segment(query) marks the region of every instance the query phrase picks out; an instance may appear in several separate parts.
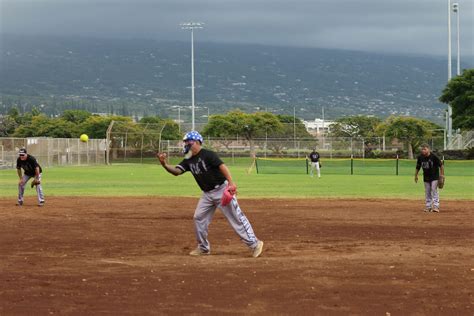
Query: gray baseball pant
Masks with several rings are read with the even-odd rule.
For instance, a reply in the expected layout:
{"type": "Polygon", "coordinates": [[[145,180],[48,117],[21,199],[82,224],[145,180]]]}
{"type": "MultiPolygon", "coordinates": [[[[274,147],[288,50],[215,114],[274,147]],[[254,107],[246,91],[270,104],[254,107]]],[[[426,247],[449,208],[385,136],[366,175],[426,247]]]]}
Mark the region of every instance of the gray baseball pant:
{"type": "Polygon", "coordinates": [[[428,182],[424,182],[425,190],[425,198],[426,208],[430,208],[432,207],[439,208],[439,203],[438,184],[438,180],[433,180],[435,181],[428,182]]]}
{"type": "Polygon", "coordinates": [[[319,162],[311,162],[310,173],[311,177],[313,177],[314,173],[314,169],[316,169],[318,177],[322,176],[320,174],[320,167],[319,162]]]}
{"type": "MultiPolygon", "coordinates": [[[[32,178],[34,178],[34,176],[29,176],[25,174],[22,177],[23,182],[22,186],[21,184],[19,184],[18,189],[19,192],[18,197],[18,202],[23,201],[24,197],[25,186],[26,186],[28,181],[32,178]]],[[[37,194],[38,202],[44,201],[44,196],[41,184],[37,185],[36,186],[36,190],[37,194]]],[[[41,181],[41,174],[40,174],[38,179],[41,181]]]]}
{"type": "Polygon", "coordinates": [[[199,248],[207,252],[210,252],[210,245],[208,239],[208,227],[212,220],[214,214],[217,207],[220,208],[230,225],[245,244],[252,249],[256,247],[258,242],[251,225],[239,206],[235,196],[229,204],[225,206],[221,206],[221,200],[224,190],[226,189],[227,183],[225,183],[214,190],[208,191],[203,193],[199,201],[194,214],[195,232],[199,248]]]}

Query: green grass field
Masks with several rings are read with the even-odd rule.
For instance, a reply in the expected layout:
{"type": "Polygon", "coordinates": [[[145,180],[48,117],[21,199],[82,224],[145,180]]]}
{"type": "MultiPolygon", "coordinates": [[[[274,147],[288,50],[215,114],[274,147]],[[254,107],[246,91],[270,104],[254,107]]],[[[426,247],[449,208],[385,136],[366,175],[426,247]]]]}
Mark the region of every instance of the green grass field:
{"type": "MultiPolygon", "coordinates": [[[[256,174],[255,170],[247,174],[250,163],[250,159],[226,160],[239,189],[239,198],[267,197],[272,198],[284,197],[303,198],[336,198],[340,197],[353,198],[392,198],[419,199],[423,198],[423,187],[422,180],[416,185],[413,180],[414,162],[403,162],[403,172],[398,176],[393,175],[393,160],[386,165],[376,160],[372,165],[367,159],[363,170],[359,165],[358,170],[367,173],[350,175],[345,161],[341,167],[339,162],[323,161],[322,179],[312,178],[305,174],[256,174]]],[[[58,167],[44,168],[43,181],[46,196],[199,196],[200,192],[191,174],[175,177],[166,173],[158,164],[115,164],[111,166],[58,167]]],[[[441,199],[474,199],[474,190],[473,163],[460,163],[455,161],[446,163],[447,180],[445,189],[441,191],[441,199]]],[[[10,197],[15,200],[17,192],[17,176],[15,170],[0,170],[0,197],[10,197]]],[[[27,196],[33,196],[36,192],[28,187],[27,196]]]]}

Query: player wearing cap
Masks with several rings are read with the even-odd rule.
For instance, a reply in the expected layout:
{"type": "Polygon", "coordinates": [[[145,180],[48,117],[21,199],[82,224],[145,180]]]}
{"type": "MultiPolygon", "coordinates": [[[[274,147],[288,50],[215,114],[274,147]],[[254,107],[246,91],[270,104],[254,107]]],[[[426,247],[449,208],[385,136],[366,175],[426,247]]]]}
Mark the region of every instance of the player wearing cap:
{"type": "Polygon", "coordinates": [[[194,216],[195,229],[198,246],[195,250],[191,251],[189,255],[198,256],[210,254],[210,245],[208,239],[208,228],[217,207],[221,209],[223,213],[234,230],[245,244],[252,250],[252,257],[258,257],[262,253],[263,247],[263,242],[257,239],[250,223],[242,211],[235,196],[236,191],[236,187],[233,181],[229,170],[215,152],[202,148],[203,138],[197,131],[191,131],[186,134],[184,138],[184,151],[185,159],[175,166],[169,165],[166,160],[166,153],[159,153],[157,156],[162,166],[170,173],[177,176],[190,171],[203,192],[195,211],[194,216]],[[229,192],[233,195],[229,200],[227,197],[229,192]]]}
{"type": "Polygon", "coordinates": [[[314,174],[314,169],[316,169],[318,177],[319,178],[321,177],[320,170],[321,165],[320,160],[320,154],[316,151],[316,147],[308,156],[308,158],[310,161],[310,174],[312,178],[314,174]]]}
{"type": "Polygon", "coordinates": [[[25,187],[28,181],[32,178],[34,178],[32,186],[35,185],[38,199],[38,206],[43,206],[45,202],[44,196],[41,184],[42,169],[35,157],[27,153],[26,149],[22,148],[19,152],[19,156],[17,160],[17,173],[19,177],[19,183],[18,188],[19,190],[17,206],[22,206],[24,201],[24,193],[25,187]]]}

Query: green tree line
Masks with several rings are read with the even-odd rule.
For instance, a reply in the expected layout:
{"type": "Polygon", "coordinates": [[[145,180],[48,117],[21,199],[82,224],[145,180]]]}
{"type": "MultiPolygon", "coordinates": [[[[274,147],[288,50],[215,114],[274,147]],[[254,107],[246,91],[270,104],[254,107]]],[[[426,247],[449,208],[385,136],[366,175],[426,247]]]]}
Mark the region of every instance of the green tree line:
{"type": "MultiPolygon", "coordinates": [[[[131,117],[123,116],[97,116],[83,110],[66,110],[58,118],[49,118],[35,109],[24,114],[20,114],[17,109],[12,109],[7,116],[1,117],[0,136],[23,137],[38,137],[75,138],[85,133],[91,138],[105,138],[107,129],[112,121],[120,122],[115,132],[120,132],[138,135],[147,131],[151,132],[152,127],[146,126],[165,126],[160,137],[164,140],[176,140],[182,137],[178,124],[171,120],[155,116],[141,118],[136,124],[131,117]]],[[[214,115],[209,118],[209,122],[203,127],[202,134],[206,137],[212,137],[226,139],[242,138],[248,141],[252,153],[254,146],[254,140],[258,138],[275,139],[315,139],[308,132],[300,119],[287,115],[277,115],[267,112],[247,113],[237,110],[224,114],[214,115]]],[[[378,117],[358,116],[339,118],[331,127],[331,133],[326,136],[337,137],[363,138],[366,145],[377,142],[379,137],[385,136],[390,140],[397,140],[406,144],[409,157],[413,158],[414,150],[423,142],[433,137],[444,135],[440,127],[429,121],[411,117],[401,117],[391,116],[383,121],[378,117]]],[[[128,142],[141,141],[141,137],[129,138],[128,142]]],[[[272,142],[273,146],[277,146],[278,142],[272,142]]],[[[272,149],[278,152],[278,147],[272,149]]],[[[160,131],[152,130],[155,134],[160,131]]]]}
{"type": "Polygon", "coordinates": [[[164,126],[162,133],[162,139],[180,139],[179,126],[172,120],[159,117],[145,117],[138,121],[143,124],[136,124],[131,117],[114,115],[106,116],[93,115],[89,112],[84,110],[65,110],[59,117],[51,118],[34,109],[30,112],[20,114],[17,108],[12,108],[6,116],[0,117],[0,137],[42,137],[65,138],[77,138],[82,134],[86,134],[91,138],[105,138],[107,129],[112,121],[118,121],[122,123],[121,127],[138,132],[139,127],[153,124],[164,126]]]}

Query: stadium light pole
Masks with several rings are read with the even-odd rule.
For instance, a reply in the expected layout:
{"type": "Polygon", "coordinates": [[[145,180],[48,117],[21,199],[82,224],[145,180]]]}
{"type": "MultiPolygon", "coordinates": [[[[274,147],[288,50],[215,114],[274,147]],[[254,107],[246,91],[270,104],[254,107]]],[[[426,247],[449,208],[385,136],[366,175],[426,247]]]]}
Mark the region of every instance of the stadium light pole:
{"type": "Polygon", "coordinates": [[[192,130],[195,130],[195,94],[194,73],[194,30],[197,29],[202,29],[204,24],[205,23],[197,22],[188,22],[184,23],[181,23],[180,25],[182,29],[187,30],[191,30],[191,78],[192,100],[192,130]]]}
{"type": "Polygon", "coordinates": [[[460,60],[460,12],[459,3],[453,3],[453,11],[456,15],[456,23],[457,43],[457,71],[456,73],[458,76],[461,75],[460,60]]]}
{"type": "MultiPolygon", "coordinates": [[[[451,47],[452,49],[451,30],[451,0],[447,0],[448,4],[448,82],[451,80],[452,76],[452,54],[451,47]]],[[[447,122],[448,132],[447,134],[448,138],[448,144],[450,144],[452,137],[452,108],[450,104],[448,104],[447,122]]]]}

